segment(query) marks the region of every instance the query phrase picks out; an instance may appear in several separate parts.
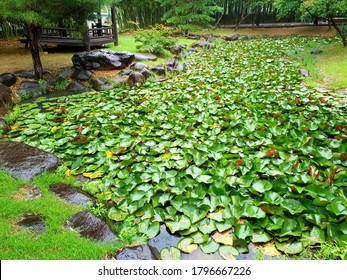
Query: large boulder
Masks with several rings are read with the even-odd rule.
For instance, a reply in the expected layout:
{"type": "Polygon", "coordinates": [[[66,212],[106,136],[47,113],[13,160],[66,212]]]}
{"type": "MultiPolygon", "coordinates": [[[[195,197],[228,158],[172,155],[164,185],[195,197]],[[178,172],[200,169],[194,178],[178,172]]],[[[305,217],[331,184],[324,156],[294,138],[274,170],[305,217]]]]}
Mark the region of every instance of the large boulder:
{"type": "Polygon", "coordinates": [[[5,85],[9,87],[13,86],[16,82],[17,78],[14,74],[10,73],[5,73],[0,75],[0,84],[1,84],[5,85]]]}
{"type": "Polygon", "coordinates": [[[44,172],[48,171],[52,171],[58,168],[62,164],[61,160],[54,155],[23,143],[8,141],[10,142],[0,142],[0,168],[8,172],[13,176],[25,180],[30,180],[44,172]]]}
{"type": "Polygon", "coordinates": [[[5,85],[0,84],[0,107],[6,107],[4,106],[12,104],[11,91],[9,87],[5,85]]]}
{"type": "Polygon", "coordinates": [[[93,51],[91,52],[81,52],[73,55],[72,60],[74,67],[78,69],[97,70],[115,70],[123,69],[129,66],[134,61],[135,57],[134,53],[126,52],[100,51],[93,51]]]}
{"type": "Polygon", "coordinates": [[[27,98],[36,98],[47,93],[49,91],[48,90],[47,86],[44,85],[37,82],[27,81],[23,81],[25,82],[22,82],[17,90],[17,94],[22,97],[26,99],[27,98]]]}

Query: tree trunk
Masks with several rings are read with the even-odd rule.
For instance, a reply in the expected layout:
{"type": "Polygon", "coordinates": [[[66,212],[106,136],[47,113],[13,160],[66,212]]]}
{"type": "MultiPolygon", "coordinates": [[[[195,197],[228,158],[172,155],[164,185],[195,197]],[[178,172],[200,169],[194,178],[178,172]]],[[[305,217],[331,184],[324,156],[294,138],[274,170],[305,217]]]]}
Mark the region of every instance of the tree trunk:
{"type": "Polygon", "coordinates": [[[347,47],[347,42],[346,37],[343,33],[339,27],[336,23],[332,15],[329,15],[329,19],[328,20],[332,25],[335,29],[339,35],[341,39],[344,46],[347,47]]]}
{"type": "Polygon", "coordinates": [[[36,79],[42,79],[43,75],[43,71],[42,64],[40,56],[40,46],[39,37],[40,27],[35,25],[29,24],[26,26],[27,28],[30,39],[30,46],[33,63],[34,70],[36,79]]]}

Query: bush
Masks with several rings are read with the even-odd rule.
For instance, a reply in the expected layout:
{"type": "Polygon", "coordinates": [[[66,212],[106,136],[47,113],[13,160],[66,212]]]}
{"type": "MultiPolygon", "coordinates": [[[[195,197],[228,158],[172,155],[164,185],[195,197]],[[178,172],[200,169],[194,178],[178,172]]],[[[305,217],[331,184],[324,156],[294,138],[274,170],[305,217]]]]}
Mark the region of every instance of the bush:
{"type": "Polygon", "coordinates": [[[166,27],[162,25],[157,25],[153,28],[148,30],[139,30],[135,36],[135,42],[140,43],[137,47],[141,52],[147,52],[157,54],[164,54],[167,48],[176,44],[177,40],[169,36],[174,31],[170,28],[166,27]]]}

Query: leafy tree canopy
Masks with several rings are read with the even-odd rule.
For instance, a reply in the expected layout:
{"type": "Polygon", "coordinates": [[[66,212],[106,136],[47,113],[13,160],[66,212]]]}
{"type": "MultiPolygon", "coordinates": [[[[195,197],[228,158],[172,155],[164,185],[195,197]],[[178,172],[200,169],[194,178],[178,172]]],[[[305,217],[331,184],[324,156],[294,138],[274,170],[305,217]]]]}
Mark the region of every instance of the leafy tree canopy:
{"type": "Polygon", "coordinates": [[[200,27],[211,27],[210,23],[215,20],[213,16],[218,12],[222,12],[222,9],[215,0],[163,0],[165,1],[160,1],[167,9],[163,16],[163,20],[170,24],[183,30],[187,33],[200,27]]]}

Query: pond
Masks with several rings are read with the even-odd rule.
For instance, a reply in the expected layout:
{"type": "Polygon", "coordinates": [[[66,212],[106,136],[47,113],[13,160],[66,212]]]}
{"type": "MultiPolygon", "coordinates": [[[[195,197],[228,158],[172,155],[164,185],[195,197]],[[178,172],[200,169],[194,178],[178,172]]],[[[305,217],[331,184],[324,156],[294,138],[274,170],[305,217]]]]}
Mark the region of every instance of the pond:
{"type": "MultiPolygon", "coordinates": [[[[147,83],[135,88],[120,88],[108,91],[40,101],[40,106],[34,103],[21,105],[22,114],[8,136],[12,139],[24,142],[55,154],[64,161],[67,176],[82,175],[89,179],[83,188],[100,202],[109,205],[107,216],[113,222],[119,236],[127,243],[145,243],[159,234],[161,225],[165,225],[171,233],[185,237],[185,242],[178,250],[187,250],[196,245],[205,253],[219,252],[225,255],[238,255],[247,250],[249,244],[274,244],[276,250],[291,254],[299,253],[305,247],[331,240],[341,244],[346,241],[347,187],[347,146],[346,107],[331,95],[300,85],[303,79],[298,70],[300,65],[290,55],[312,40],[326,40],[317,38],[288,38],[229,42],[219,42],[215,50],[202,50],[189,58],[186,72],[164,83],[147,83]],[[229,238],[214,239],[215,233],[229,234],[229,238]]],[[[171,259],[178,251],[171,251],[161,254],[171,259]]]]}

